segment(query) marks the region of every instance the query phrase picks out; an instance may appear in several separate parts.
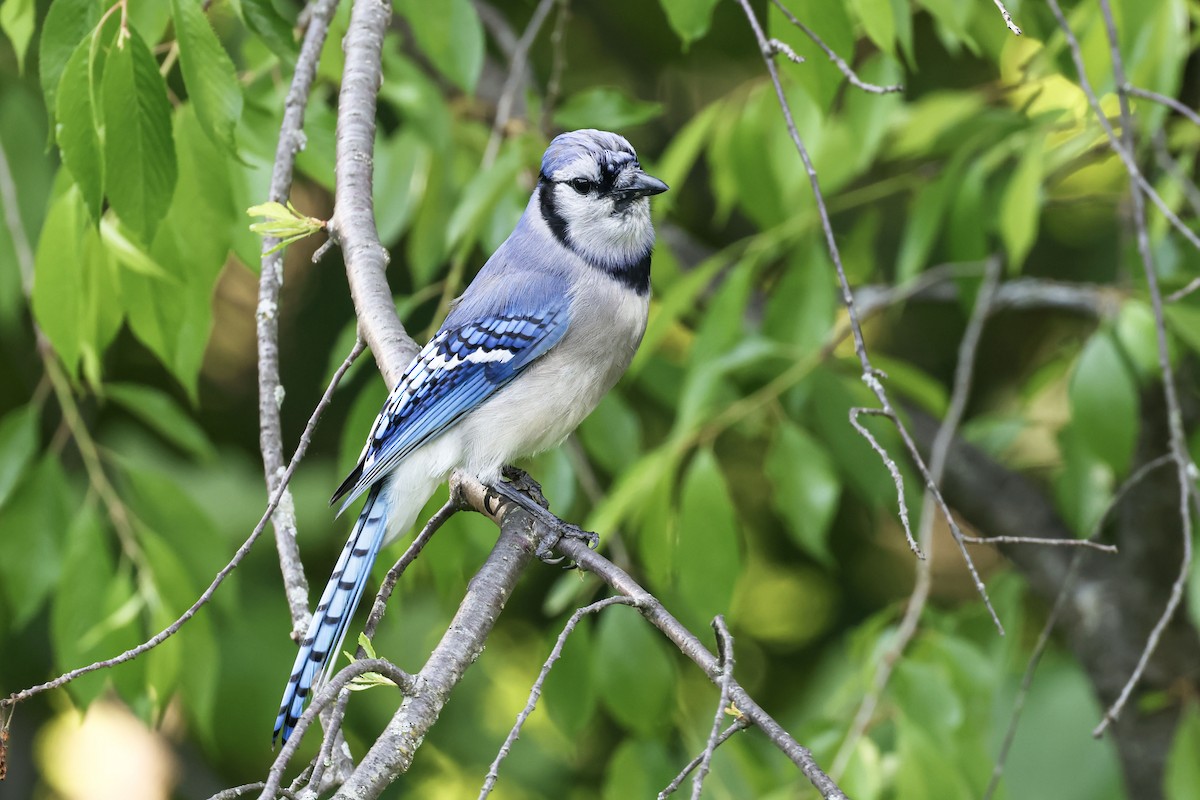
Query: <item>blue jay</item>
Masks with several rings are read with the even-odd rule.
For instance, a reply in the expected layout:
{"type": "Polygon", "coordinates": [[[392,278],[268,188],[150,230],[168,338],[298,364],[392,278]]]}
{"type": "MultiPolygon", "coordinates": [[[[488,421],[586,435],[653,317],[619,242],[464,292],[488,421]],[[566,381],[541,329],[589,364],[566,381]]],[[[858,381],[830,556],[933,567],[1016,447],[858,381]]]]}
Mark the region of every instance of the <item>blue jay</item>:
{"type": "Polygon", "coordinates": [[[644,333],[648,315],[651,252],[655,239],[647,197],[667,191],[668,185],[644,172],[628,140],[612,133],[590,129],[564,133],[553,140],[543,156],[538,183],[519,222],[455,304],[438,332],[411,362],[374,423],[356,467],[334,493],[331,503],[344,500],[339,513],[362,494],[367,498],[307,630],[282,699],[272,738],[291,736],[318,672],[328,679],[379,549],[408,530],[433,492],[456,467],[473,474],[496,493],[544,515],[541,508],[500,479],[507,463],[557,445],[591,412],[628,367],[644,333]]]}

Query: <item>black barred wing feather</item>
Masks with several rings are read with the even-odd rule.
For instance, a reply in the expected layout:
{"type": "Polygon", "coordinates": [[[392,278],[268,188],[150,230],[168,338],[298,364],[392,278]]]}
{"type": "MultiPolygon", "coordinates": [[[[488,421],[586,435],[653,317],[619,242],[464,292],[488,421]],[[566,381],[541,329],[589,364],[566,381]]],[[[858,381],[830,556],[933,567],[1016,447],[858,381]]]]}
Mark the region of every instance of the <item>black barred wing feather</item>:
{"type": "Polygon", "coordinates": [[[565,302],[553,309],[536,313],[492,315],[440,331],[418,354],[388,399],[373,426],[357,466],[335,493],[330,503],[346,498],[341,510],[419,446],[437,436],[446,427],[512,380],[523,368],[554,346],[566,332],[570,315],[565,302]]]}

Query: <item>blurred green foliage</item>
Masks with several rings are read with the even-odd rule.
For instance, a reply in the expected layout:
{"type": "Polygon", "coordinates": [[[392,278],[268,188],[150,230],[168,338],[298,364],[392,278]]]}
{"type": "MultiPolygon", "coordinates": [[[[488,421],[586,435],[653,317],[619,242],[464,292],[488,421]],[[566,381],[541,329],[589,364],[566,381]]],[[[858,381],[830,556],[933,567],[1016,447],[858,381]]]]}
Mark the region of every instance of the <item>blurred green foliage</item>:
{"type": "MultiPolygon", "coordinates": [[[[740,8],[711,0],[573,4],[559,55],[547,27],[532,49],[532,76],[493,163],[480,166],[508,58],[470,0],[436,4],[402,1],[386,40],[376,148],[376,207],[398,305],[410,331],[428,330],[523,211],[549,131],[538,127],[548,101],[554,126],[619,129],[673,191],[655,200],[660,233],[649,331],[629,375],[566,446],[528,463],[560,515],[601,532],[604,547],[702,637],[713,614],[726,613],[737,641],[738,679],[828,766],[895,633],[914,565],[895,523],[896,491],[881,462],[847,422],[847,409],[872,401],[843,338],[845,320],[810,188],[740,8]],[[559,57],[562,96],[542,94],[559,57]]],[[[264,200],[296,44],[296,5],[282,0],[127,0],[5,0],[0,9],[0,141],[13,176],[0,249],[0,684],[6,693],[137,644],[186,609],[251,529],[266,502],[257,448],[253,321],[260,244],[243,211],[264,200]]],[[[903,94],[860,93],[773,5],[755,4],[769,33],[807,59],[801,66],[781,61],[785,91],[818,171],[852,283],[909,284],[935,265],[956,264],[959,305],[895,307],[866,333],[895,397],[941,414],[983,258],[1001,255],[1008,275],[1110,285],[1117,309],[1096,322],[1065,314],[999,318],[984,343],[966,435],[997,457],[1042,476],[1071,527],[1086,534],[1132,465],[1140,391],[1159,373],[1144,281],[1121,217],[1127,178],[1087,106],[1054,20],[1040,3],[1009,3],[1026,35],[1013,38],[988,0],[794,0],[789,8],[871,82],[905,84],[903,94]]],[[[176,796],[197,797],[263,777],[272,757],[266,738],[293,649],[274,553],[263,543],[177,637],[135,662],[77,679],[66,692],[24,703],[14,717],[8,784],[31,795],[56,775],[34,772],[29,751],[37,730],[66,709],[116,695],[177,752],[176,796]]],[[[704,743],[718,691],[631,610],[615,608],[579,626],[501,777],[497,798],[653,796],[704,743]]],[[[999,638],[949,558],[935,566],[935,599],[840,781],[854,798],[980,797],[1044,608],[1000,565],[986,576],[1009,635],[999,638]]],[[[393,797],[472,796],[568,614],[602,592],[594,578],[537,567],[528,576],[393,797]]],[[[1123,798],[1112,745],[1087,736],[1099,713],[1080,668],[1054,649],[1039,670],[999,797],[1123,798]]],[[[311,267],[304,244],[292,245],[281,306],[285,433],[293,440],[353,337],[353,313],[335,257],[311,267]]],[[[457,515],[404,578],[375,642],[376,651],[415,672],[440,635],[496,533],[481,517],[457,515]]],[[[344,383],[293,486],[309,580],[320,585],[343,537],[324,500],[354,459],[387,388],[361,364],[344,383]]],[[[1200,11],[1195,0],[1120,0],[1114,5],[1129,77],[1139,87],[1179,97],[1200,11]]],[[[307,116],[294,203],[320,218],[331,209],[336,97],[350,2],[343,2],[329,34],[307,116]]],[[[751,731],[718,750],[706,797],[809,797],[795,768],[751,731]]],[[[1095,3],[1078,3],[1068,12],[1105,109],[1117,111],[1103,28],[1095,3]]],[[[1193,171],[1200,133],[1158,105],[1135,101],[1140,135],[1161,136],[1185,174],[1193,171]]],[[[1168,292],[1200,275],[1200,257],[1152,216],[1153,251],[1168,292]]],[[[346,728],[352,751],[362,754],[399,702],[378,687],[353,697],[346,728]]],[[[1200,794],[1195,707],[1181,725],[1165,779],[1172,799],[1200,794]]],[[[1168,309],[1175,359],[1200,353],[1200,294],[1168,309]]],[[[518,33],[534,9],[531,0],[496,3],[518,33]]],[[[1153,183],[1174,208],[1186,203],[1178,183],[1165,174],[1153,183]]],[[[894,430],[869,422],[885,448],[901,452],[894,430]]],[[[911,509],[920,507],[917,479],[903,464],[911,509]]]]}

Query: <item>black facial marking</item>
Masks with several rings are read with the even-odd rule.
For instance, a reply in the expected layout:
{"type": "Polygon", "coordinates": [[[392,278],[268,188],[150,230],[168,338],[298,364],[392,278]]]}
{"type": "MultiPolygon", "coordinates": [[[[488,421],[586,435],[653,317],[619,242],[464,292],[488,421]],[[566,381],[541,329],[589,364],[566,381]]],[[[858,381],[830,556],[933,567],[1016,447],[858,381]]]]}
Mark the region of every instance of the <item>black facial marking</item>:
{"type": "Polygon", "coordinates": [[[570,248],[567,236],[567,223],[557,209],[554,198],[554,183],[543,175],[538,183],[539,201],[541,214],[554,235],[563,246],[570,248]]]}
{"type": "MultiPolygon", "coordinates": [[[[651,253],[649,249],[640,258],[628,264],[596,263],[577,251],[569,241],[567,223],[557,207],[553,189],[557,182],[552,180],[543,173],[539,177],[537,191],[539,195],[539,206],[542,216],[554,236],[561,244],[579,255],[595,267],[606,273],[619,283],[633,290],[641,297],[650,292],[650,275],[651,253]]],[[[604,158],[600,160],[601,178],[597,185],[601,197],[613,191],[616,179],[627,164],[636,162],[631,155],[620,153],[616,159],[604,158]]],[[[623,211],[631,200],[627,201],[621,200],[616,205],[616,211],[623,211]]]]}

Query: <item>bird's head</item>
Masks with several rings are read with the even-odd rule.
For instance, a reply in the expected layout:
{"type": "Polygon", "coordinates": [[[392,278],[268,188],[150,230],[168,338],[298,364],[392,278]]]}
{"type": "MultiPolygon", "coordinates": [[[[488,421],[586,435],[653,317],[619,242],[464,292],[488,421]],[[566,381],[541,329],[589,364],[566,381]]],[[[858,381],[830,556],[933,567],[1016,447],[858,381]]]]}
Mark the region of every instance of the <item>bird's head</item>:
{"type": "Polygon", "coordinates": [[[538,187],[539,203],[543,218],[560,241],[587,261],[608,270],[618,270],[638,264],[648,258],[655,239],[647,197],[667,191],[667,184],[643,172],[634,150],[627,140],[614,133],[590,129],[562,133],[552,141],[543,158],[538,187]]]}

